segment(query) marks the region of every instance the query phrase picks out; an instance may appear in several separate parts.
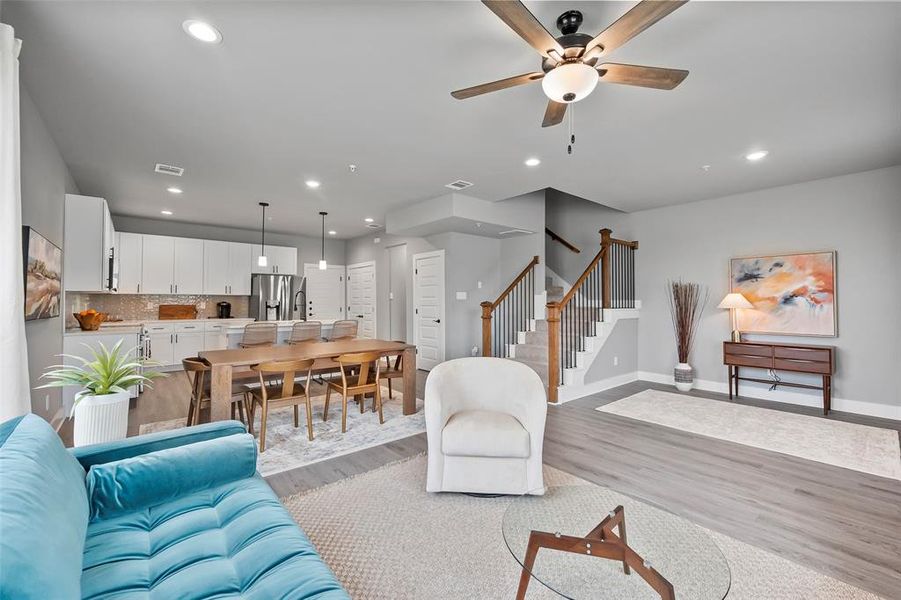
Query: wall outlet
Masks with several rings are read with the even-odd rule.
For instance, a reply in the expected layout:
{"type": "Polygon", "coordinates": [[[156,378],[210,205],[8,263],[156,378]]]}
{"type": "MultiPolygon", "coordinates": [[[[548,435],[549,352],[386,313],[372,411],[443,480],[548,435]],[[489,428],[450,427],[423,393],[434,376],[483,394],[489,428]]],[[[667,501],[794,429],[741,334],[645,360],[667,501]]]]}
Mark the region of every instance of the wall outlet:
{"type": "Polygon", "coordinates": [[[473,357],[477,357],[479,354],[479,350],[478,346],[474,345],[471,349],[471,354],[473,357]]]}
{"type": "Polygon", "coordinates": [[[45,412],[49,414],[50,408],[50,395],[46,393],[45,398],[45,412]]]}
{"type": "Polygon", "coordinates": [[[373,243],[375,244],[379,244],[381,241],[380,237],[376,237],[373,239],[373,243]]]}
{"type": "Polygon", "coordinates": [[[477,283],[477,287],[478,289],[482,289],[483,285],[482,281],[478,281],[477,283]]]}
{"type": "Polygon", "coordinates": [[[618,356],[614,356],[613,361],[613,366],[618,366],[619,363],[618,356]]]}
{"type": "Polygon", "coordinates": [[[457,291],[456,294],[456,299],[459,300],[467,300],[468,296],[467,292],[465,291],[457,291]]]}

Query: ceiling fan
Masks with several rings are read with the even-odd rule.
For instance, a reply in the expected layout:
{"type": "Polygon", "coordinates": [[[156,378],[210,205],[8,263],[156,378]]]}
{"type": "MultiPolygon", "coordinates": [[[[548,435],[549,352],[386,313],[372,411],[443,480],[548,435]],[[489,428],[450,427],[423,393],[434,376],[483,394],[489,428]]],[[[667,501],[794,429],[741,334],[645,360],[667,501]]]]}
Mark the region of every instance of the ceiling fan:
{"type": "Polygon", "coordinates": [[[582,100],[592,92],[599,81],[668,90],[675,88],[687,77],[689,71],[683,70],[614,63],[598,63],[600,58],[619,47],[684,4],[688,0],[643,0],[595,37],[577,32],[583,21],[582,12],[575,10],[566,11],[557,18],[556,25],[562,35],[555,39],[519,0],[481,0],[484,4],[521,37],[542,55],[541,70],[511,77],[455,91],[450,94],[457,99],[464,99],[541,80],[543,90],[549,99],[541,127],[547,127],[561,123],[566,113],[567,105],[582,100]]]}

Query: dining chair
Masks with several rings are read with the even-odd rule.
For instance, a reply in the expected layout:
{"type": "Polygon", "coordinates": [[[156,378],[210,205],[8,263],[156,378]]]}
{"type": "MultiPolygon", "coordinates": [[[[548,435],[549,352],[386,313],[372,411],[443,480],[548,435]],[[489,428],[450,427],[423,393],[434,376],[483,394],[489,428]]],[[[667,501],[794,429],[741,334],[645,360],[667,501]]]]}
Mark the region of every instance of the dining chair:
{"type": "Polygon", "coordinates": [[[336,320],[333,325],[330,333],[328,337],[328,341],[333,341],[341,339],[349,339],[356,338],[358,334],[358,322],[355,320],[336,320]]]}
{"type": "Polygon", "coordinates": [[[322,329],[322,323],[318,321],[300,321],[293,324],[290,336],[287,342],[290,345],[311,341],[321,341],[322,337],[321,331],[322,329]]]}
{"type": "Polygon", "coordinates": [[[365,394],[373,394],[373,410],[378,412],[380,425],[384,423],[380,391],[381,353],[377,352],[361,352],[340,355],[333,360],[339,364],[341,377],[339,382],[337,379],[327,380],[326,397],[323,412],[323,421],[327,421],[331,390],[334,390],[342,395],[342,433],[346,433],[347,409],[347,402],[350,395],[361,396],[360,405],[360,412],[364,412],[365,394]],[[351,367],[356,372],[350,373],[351,367]]]}
{"type": "MultiPolygon", "coordinates": [[[[403,365],[403,351],[395,356],[385,355],[385,368],[381,373],[381,378],[387,381],[387,385],[389,392],[389,399],[393,399],[392,380],[398,378],[404,378],[403,365]]],[[[395,340],[396,343],[406,344],[406,341],[395,340]]]]}
{"type": "MultiPolygon", "coordinates": [[[[190,357],[182,360],[183,368],[191,389],[186,426],[192,426],[200,423],[200,411],[209,406],[211,395],[211,382],[208,375],[211,371],[211,366],[199,357],[190,357]]],[[[231,406],[231,418],[236,419],[236,408],[240,419],[243,423],[248,424],[244,414],[250,414],[244,396],[244,387],[240,381],[233,381],[233,396],[240,396],[237,399],[233,398],[231,406]]]]}
{"type": "Polygon", "coordinates": [[[276,323],[260,322],[254,322],[246,325],[244,329],[242,339],[238,346],[242,348],[266,346],[276,345],[278,328],[276,323]]]}
{"type": "Polygon", "coordinates": [[[274,361],[257,364],[251,367],[259,375],[259,387],[246,387],[246,397],[250,413],[249,417],[250,423],[254,423],[257,404],[261,407],[260,443],[259,448],[260,454],[265,451],[266,436],[269,410],[289,406],[293,407],[295,427],[299,427],[299,403],[305,403],[308,439],[313,442],[312,406],[309,394],[312,368],[315,361],[311,359],[304,360],[274,361]],[[304,375],[304,382],[295,381],[295,376],[304,375]],[[281,381],[277,383],[266,382],[277,376],[281,381]],[[295,389],[300,386],[300,393],[295,389]]]}

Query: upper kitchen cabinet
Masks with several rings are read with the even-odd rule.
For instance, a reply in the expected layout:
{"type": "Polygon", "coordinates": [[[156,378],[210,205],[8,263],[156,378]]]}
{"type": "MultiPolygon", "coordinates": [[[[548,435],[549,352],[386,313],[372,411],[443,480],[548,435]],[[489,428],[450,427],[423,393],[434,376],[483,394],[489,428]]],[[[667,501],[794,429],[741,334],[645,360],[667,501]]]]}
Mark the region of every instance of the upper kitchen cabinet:
{"type": "Polygon", "coordinates": [[[67,194],[65,200],[64,248],[65,257],[64,276],[65,290],[70,291],[93,292],[115,292],[117,288],[115,263],[116,237],[107,203],[103,198],[67,194]]]}
{"type": "Polygon", "coordinates": [[[297,275],[297,249],[292,247],[269,246],[265,246],[265,254],[267,258],[267,267],[259,267],[258,260],[261,253],[261,246],[257,244],[253,245],[252,269],[252,273],[279,274],[297,275]]]}
{"type": "Polygon", "coordinates": [[[203,294],[204,252],[204,240],[177,238],[167,236],[143,235],[143,250],[141,292],[149,294],[203,294]]]}
{"type": "Polygon", "coordinates": [[[119,293],[136,294],[142,292],[142,282],[143,236],[140,234],[121,232],[116,234],[116,261],[118,276],[118,289],[119,293]]]}
{"type": "Polygon", "coordinates": [[[253,245],[240,243],[205,240],[203,246],[204,265],[203,272],[203,293],[211,295],[250,295],[251,264],[253,253],[253,245]]]}

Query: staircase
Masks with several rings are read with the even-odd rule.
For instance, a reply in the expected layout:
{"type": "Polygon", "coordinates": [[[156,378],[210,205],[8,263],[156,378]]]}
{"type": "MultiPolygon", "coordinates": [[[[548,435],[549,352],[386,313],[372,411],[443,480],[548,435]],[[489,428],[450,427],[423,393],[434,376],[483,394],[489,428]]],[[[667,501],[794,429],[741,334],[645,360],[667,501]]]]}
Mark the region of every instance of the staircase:
{"type": "MultiPolygon", "coordinates": [[[[520,285],[517,278],[495,303],[483,302],[483,355],[506,357],[529,366],[539,375],[547,389],[549,402],[557,402],[561,396],[570,399],[580,396],[578,388],[586,388],[586,375],[619,321],[624,318],[637,318],[634,284],[634,255],[639,243],[613,239],[608,228],[601,231],[601,249],[569,291],[554,285],[551,279],[546,280],[547,307],[546,318],[535,318],[534,306],[513,320],[513,331],[509,331],[511,319],[500,310],[499,319],[492,324],[495,309],[504,304],[510,290],[520,285]],[[498,328],[498,321],[505,324],[498,328]],[[499,332],[503,339],[495,337],[499,332]]],[[[537,264],[537,256],[527,269],[537,264]]]]}

